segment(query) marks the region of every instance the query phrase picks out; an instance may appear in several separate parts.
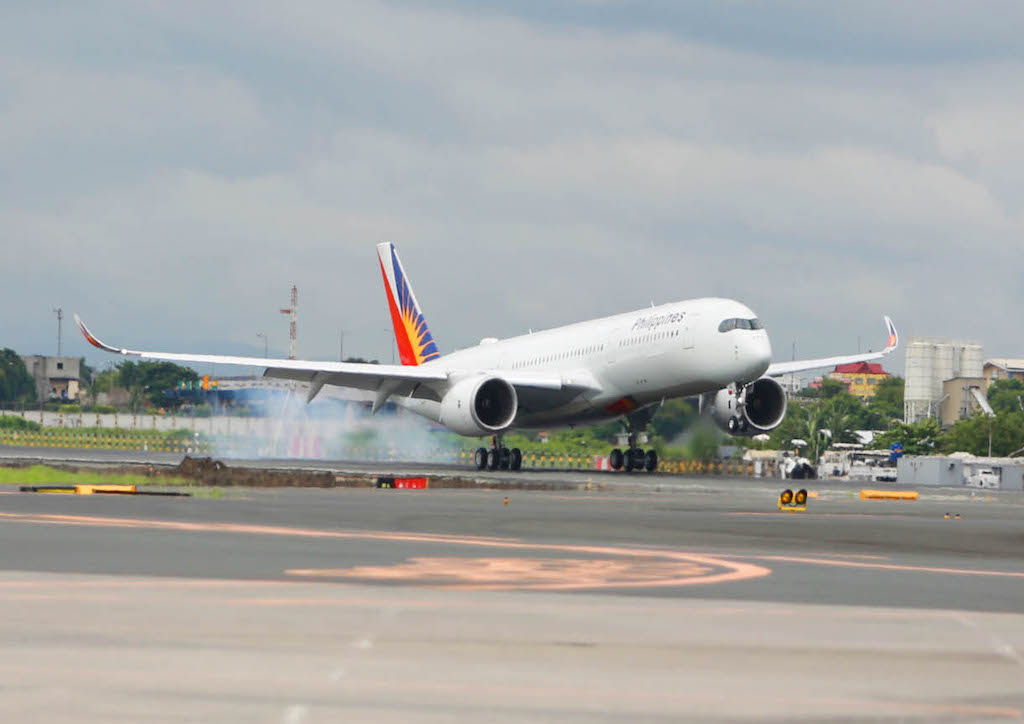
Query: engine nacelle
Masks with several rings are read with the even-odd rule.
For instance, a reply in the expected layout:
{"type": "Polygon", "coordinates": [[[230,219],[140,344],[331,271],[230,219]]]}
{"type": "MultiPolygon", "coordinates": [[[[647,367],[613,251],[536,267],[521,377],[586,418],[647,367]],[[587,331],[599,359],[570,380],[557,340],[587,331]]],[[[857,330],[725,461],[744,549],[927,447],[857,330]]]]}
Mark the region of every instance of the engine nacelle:
{"type": "Polygon", "coordinates": [[[442,398],[440,413],[440,422],[453,431],[462,435],[473,436],[483,435],[501,431],[511,425],[518,411],[518,398],[514,387],[505,380],[499,377],[480,376],[464,379],[454,384],[442,398]]]}
{"type": "Polygon", "coordinates": [[[711,416],[721,429],[733,435],[756,435],[771,431],[783,422],[787,407],[786,393],[777,381],[769,377],[763,377],[737,391],[730,387],[718,391],[715,395],[711,411],[711,416]]]}

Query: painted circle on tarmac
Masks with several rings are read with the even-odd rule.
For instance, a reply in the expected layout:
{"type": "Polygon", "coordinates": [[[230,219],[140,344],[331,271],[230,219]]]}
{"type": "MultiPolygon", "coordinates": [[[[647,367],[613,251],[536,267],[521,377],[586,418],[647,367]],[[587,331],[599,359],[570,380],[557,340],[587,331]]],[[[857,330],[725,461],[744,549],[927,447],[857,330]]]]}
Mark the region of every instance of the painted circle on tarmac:
{"type": "Polygon", "coordinates": [[[519,557],[497,556],[475,557],[413,557],[397,564],[331,569],[294,569],[286,572],[295,577],[374,583],[397,583],[469,590],[578,590],[586,589],[667,587],[740,581],[765,575],[771,571],[759,566],[676,552],[632,551],[623,550],[614,557],[519,557]]]}

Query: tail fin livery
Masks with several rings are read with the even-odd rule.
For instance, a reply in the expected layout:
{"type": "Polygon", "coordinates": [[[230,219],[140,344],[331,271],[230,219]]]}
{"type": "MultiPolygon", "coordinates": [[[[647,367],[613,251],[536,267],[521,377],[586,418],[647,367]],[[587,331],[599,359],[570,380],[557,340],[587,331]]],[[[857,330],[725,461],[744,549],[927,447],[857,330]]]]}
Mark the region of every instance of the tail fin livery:
{"type": "Polygon", "coordinates": [[[440,355],[398,256],[396,249],[392,243],[379,243],[377,249],[400,358],[403,365],[416,365],[438,358],[440,355]]]}

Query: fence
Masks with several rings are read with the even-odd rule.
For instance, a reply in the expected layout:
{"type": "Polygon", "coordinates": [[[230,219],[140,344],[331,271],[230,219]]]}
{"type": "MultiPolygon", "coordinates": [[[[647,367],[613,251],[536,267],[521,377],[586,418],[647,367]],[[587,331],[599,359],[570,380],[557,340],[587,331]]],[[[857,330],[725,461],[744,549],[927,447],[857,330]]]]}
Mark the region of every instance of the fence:
{"type": "MultiPolygon", "coordinates": [[[[80,431],[73,428],[47,428],[39,431],[16,431],[0,430],[0,446],[164,452],[181,454],[208,455],[222,454],[236,444],[231,439],[171,439],[161,434],[127,430],[93,431],[80,431]]],[[[660,460],[658,472],[688,475],[716,475],[750,477],[778,477],[778,471],[775,462],[747,462],[736,460],[660,460]]],[[[408,452],[407,456],[399,456],[398,451],[379,448],[346,448],[338,451],[338,457],[377,462],[394,462],[404,458],[421,462],[473,465],[474,450],[422,449],[408,452]]],[[[527,451],[523,455],[523,466],[534,469],[589,470],[607,469],[601,456],[561,454],[527,451]]]]}

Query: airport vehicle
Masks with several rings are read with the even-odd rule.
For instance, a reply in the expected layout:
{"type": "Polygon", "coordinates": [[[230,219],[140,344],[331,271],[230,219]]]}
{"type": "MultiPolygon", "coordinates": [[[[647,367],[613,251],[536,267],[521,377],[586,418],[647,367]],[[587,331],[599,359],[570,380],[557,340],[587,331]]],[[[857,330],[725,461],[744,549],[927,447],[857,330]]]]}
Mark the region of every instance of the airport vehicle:
{"type": "Polygon", "coordinates": [[[783,478],[788,479],[813,479],[817,478],[817,472],[808,458],[796,455],[787,452],[783,454],[783,458],[780,468],[783,478]]]}
{"type": "Polygon", "coordinates": [[[629,434],[627,448],[611,450],[610,463],[614,469],[654,471],[658,463],[656,451],[640,449],[637,438],[664,399],[698,395],[714,422],[731,434],[754,435],[770,431],[781,423],[786,412],[786,395],[775,376],[878,358],[895,350],[899,340],[893,322],[887,317],[888,346],[880,352],[772,364],[770,340],[759,318],[746,306],[732,299],[706,298],[676,302],[505,339],[484,338],[478,346],[441,355],[393,243],[377,244],[379,262],[402,365],[379,365],[282,359],[269,361],[265,358],[130,350],[102,343],[75,314],[76,321],[86,339],[98,348],[127,357],[148,360],[266,367],[265,376],[307,383],[309,402],[327,385],[372,390],[374,412],[389,400],[466,436],[491,436],[492,445],[476,450],[477,468],[519,470],[522,452],[502,446],[502,436],[510,430],[577,426],[624,418],[629,434]]]}
{"type": "Polygon", "coordinates": [[[968,487],[989,488],[996,489],[1000,487],[1000,475],[992,468],[979,468],[970,473],[965,480],[968,487]]]}

